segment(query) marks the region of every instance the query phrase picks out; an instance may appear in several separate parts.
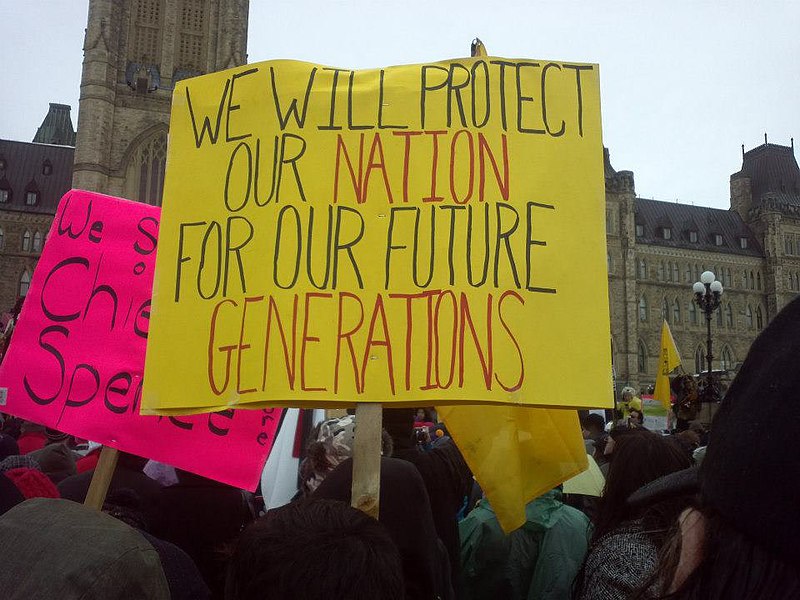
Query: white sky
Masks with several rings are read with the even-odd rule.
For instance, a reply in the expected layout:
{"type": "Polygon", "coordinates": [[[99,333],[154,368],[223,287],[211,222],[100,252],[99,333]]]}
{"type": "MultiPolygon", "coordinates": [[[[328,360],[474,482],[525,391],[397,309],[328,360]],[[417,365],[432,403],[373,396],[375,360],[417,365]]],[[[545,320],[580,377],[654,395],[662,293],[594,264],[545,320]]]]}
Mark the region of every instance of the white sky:
{"type": "MultiPolygon", "coordinates": [[[[766,131],[771,142],[788,145],[790,136],[800,137],[800,0],[669,0],[564,0],[513,2],[498,0],[393,0],[250,0],[249,62],[288,57],[347,68],[376,67],[468,56],[470,40],[480,36],[493,56],[592,62],[600,63],[604,138],[616,170],[633,170],[639,196],[728,208],[730,174],[741,168],[741,143],[748,149],[762,143],[766,131]]],[[[76,122],[87,0],[0,0],[0,58],[3,68],[0,102],[0,138],[31,141],[51,102],[71,104],[76,122]]]]}

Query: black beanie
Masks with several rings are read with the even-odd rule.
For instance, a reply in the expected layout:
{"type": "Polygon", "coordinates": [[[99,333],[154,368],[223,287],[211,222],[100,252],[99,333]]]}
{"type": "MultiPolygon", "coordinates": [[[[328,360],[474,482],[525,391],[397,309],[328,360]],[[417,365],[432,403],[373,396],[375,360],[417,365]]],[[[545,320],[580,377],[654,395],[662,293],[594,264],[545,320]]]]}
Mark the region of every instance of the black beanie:
{"type": "Polygon", "coordinates": [[[796,516],[800,494],[800,463],[795,452],[800,430],[800,297],[784,308],[753,343],[747,356],[712,422],[711,437],[699,474],[700,489],[704,501],[716,510],[737,529],[783,560],[800,566],[800,519],[796,516]]]}

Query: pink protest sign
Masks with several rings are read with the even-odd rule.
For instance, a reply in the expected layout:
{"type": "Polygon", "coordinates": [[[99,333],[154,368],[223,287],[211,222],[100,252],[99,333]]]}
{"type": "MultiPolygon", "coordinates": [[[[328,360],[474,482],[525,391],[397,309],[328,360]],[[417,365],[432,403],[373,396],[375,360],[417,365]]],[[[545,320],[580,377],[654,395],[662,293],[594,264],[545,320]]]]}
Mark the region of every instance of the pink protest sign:
{"type": "Polygon", "coordinates": [[[160,208],[74,189],[62,199],[35,272],[11,344],[0,369],[0,411],[147,458],[151,458],[238,487],[255,490],[279,425],[281,409],[233,410],[183,417],[143,416],[139,414],[160,213],[160,208]]]}

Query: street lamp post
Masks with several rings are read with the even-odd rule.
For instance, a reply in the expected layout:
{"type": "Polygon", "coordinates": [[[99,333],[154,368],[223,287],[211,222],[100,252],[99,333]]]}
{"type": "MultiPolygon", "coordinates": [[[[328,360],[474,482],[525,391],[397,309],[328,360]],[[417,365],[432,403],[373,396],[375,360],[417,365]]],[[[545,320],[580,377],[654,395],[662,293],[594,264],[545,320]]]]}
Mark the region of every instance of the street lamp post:
{"type": "Polygon", "coordinates": [[[713,358],[712,347],[711,322],[714,311],[720,307],[723,287],[720,281],[716,280],[714,272],[706,271],[700,275],[700,281],[693,284],[694,300],[705,315],[707,327],[707,348],[706,355],[707,369],[705,385],[701,396],[705,402],[711,402],[717,400],[712,375],[712,362],[713,358]]]}

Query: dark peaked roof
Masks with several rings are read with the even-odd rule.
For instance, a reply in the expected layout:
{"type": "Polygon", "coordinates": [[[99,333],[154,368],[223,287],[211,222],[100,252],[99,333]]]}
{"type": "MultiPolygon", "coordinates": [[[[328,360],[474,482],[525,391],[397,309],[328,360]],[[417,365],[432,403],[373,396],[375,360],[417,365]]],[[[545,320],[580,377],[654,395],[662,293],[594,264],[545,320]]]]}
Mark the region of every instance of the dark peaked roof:
{"type": "Polygon", "coordinates": [[[7,203],[0,204],[0,210],[9,210],[23,212],[55,214],[59,200],[71,187],[74,147],[4,140],[0,139],[0,166],[5,166],[0,171],[0,188],[11,190],[10,199],[7,203]],[[27,205],[25,199],[27,191],[38,191],[40,195],[38,205],[27,205]],[[45,168],[45,163],[49,163],[51,170],[45,168]]]}
{"type": "Polygon", "coordinates": [[[75,146],[76,134],[70,116],[71,107],[67,105],[54,103],[50,103],[49,110],[35,136],[32,142],[47,144],[51,144],[71,146],[75,146]]]}
{"type": "Polygon", "coordinates": [[[636,238],[637,243],[668,247],[750,256],[763,256],[763,252],[754,234],[735,211],[719,209],[637,198],[635,202],[635,223],[643,227],[643,235],[636,238]],[[663,230],[666,226],[671,229],[671,239],[664,239],[663,230]],[[716,235],[722,235],[722,246],[716,245],[716,235]],[[697,233],[697,242],[691,242],[691,231],[697,233]],[[741,238],[747,238],[747,248],[741,248],[741,238]]]}
{"type": "Polygon", "coordinates": [[[744,153],[742,169],[731,178],[749,177],[750,181],[752,197],[755,203],[767,199],[773,199],[789,204],[800,205],[800,169],[794,155],[794,148],[770,143],[766,143],[744,153]]]}

